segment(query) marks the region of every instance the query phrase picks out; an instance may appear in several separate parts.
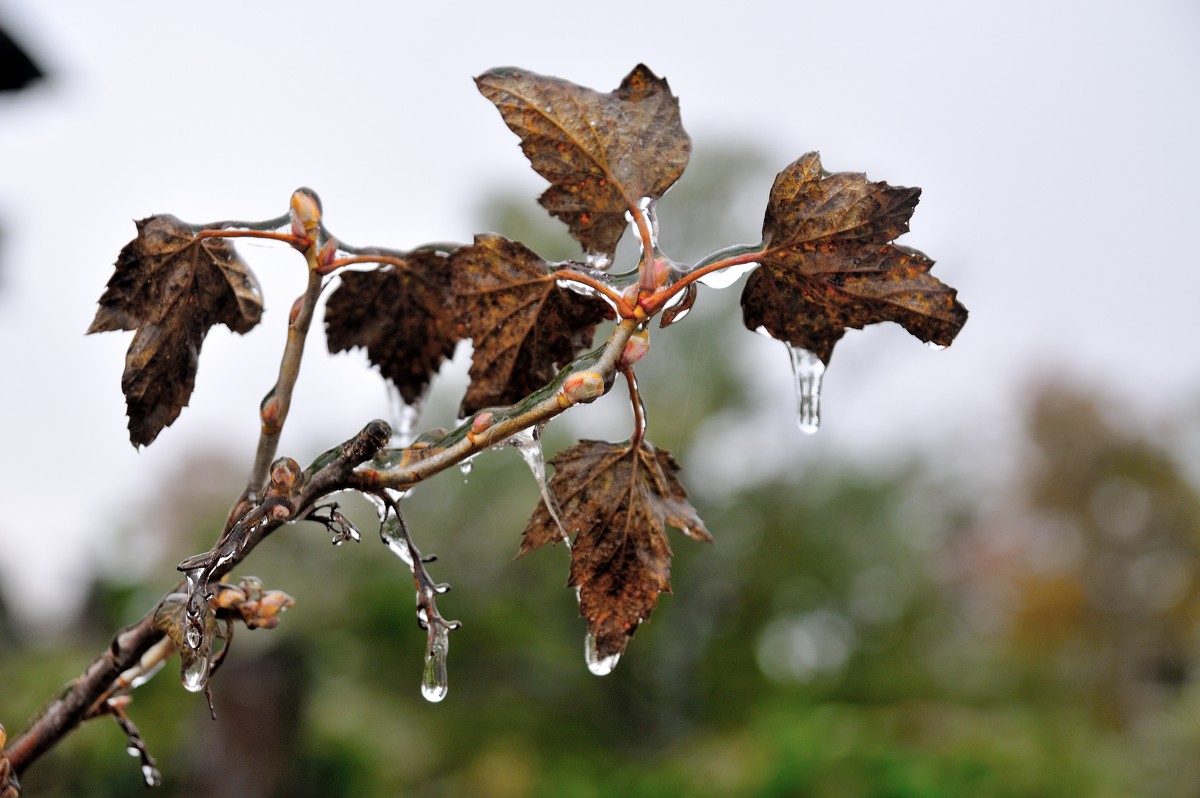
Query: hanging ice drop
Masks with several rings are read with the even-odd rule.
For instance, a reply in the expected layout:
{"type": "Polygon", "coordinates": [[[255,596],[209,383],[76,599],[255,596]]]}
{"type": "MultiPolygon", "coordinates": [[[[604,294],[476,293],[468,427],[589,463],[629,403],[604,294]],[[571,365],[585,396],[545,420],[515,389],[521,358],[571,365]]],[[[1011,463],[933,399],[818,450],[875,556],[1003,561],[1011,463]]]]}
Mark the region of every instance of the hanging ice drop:
{"type": "Polygon", "coordinates": [[[820,422],[820,393],[825,364],[816,354],[805,349],[785,344],[788,349],[793,370],[795,388],[797,399],[797,422],[800,430],[808,435],[817,432],[820,422]]]}
{"type": "Polygon", "coordinates": [[[147,787],[156,787],[161,786],[162,779],[161,774],[154,766],[147,764],[143,764],[142,771],[144,781],[147,787]]]}
{"type": "Polygon", "coordinates": [[[616,653],[603,657],[599,655],[596,638],[589,631],[585,639],[585,659],[589,670],[593,675],[602,676],[610,674],[616,666],[620,658],[620,653],[616,653]]]}
{"type": "Polygon", "coordinates": [[[447,668],[448,642],[448,630],[440,625],[432,634],[428,649],[426,653],[421,688],[422,696],[428,701],[436,703],[442,701],[446,696],[448,691],[447,668]]]}
{"type": "Polygon", "coordinates": [[[180,650],[182,663],[181,674],[181,682],[184,688],[190,692],[199,692],[204,689],[208,679],[209,661],[207,655],[185,649],[180,650]]]}

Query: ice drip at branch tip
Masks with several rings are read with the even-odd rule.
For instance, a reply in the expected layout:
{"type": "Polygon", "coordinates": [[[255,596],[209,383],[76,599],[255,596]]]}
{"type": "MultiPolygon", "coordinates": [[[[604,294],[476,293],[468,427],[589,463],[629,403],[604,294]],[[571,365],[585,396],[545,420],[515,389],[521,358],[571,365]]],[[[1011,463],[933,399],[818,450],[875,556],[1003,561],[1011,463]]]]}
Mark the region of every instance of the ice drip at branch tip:
{"type": "Polygon", "coordinates": [[[430,638],[425,658],[421,686],[421,693],[425,700],[436,703],[442,701],[448,693],[448,687],[447,666],[449,631],[446,627],[438,626],[430,630],[430,638]]]}
{"type": "Polygon", "coordinates": [[[209,661],[207,655],[196,652],[190,652],[181,649],[181,682],[184,688],[190,692],[199,692],[204,689],[208,681],[209,661]]]}
{"type": "Polygon", "coordinates": [[[800,430],[808,435],[817,432],[820,422],[820,394],[825,364],[816,354],[803,348],[786,344],[793,369],[794,384],[797,400],[797,423],[800,430]]]}
{"type": "Polygon", "coordinates": [[[604,676],[610,674],[615,668],[620,658],[620,653],[615,653],[602,658],[599,653],[597,641],[594,635],[588,631],[585,637],[585,660],[588,668],[591,673],[598,676],[604,676]]]}

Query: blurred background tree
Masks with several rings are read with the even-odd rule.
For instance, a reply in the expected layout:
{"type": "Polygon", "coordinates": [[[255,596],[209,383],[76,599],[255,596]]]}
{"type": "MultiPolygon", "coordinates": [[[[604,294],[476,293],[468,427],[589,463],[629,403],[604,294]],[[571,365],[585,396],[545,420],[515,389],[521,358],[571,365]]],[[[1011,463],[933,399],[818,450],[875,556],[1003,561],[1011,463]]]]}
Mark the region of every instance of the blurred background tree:
{"type": "MultiPolygon", "coordinates": [[[[244,634],[214,683],[218,720],[209,720],[202,698],[182,691],[170,670],[136,691],[131,711],[165,773],[162,795],[795,796],[1194,796],[1200,780],[1200,691],[1196,686],[1199,510],[1195,485],[1161,442],[1137,432],[1093,390],[1049,381],[1033,392],[1017,476],[1001,488],[945,479],[943,468],[916,458],[869,470],[826,459],[714,496],[693,488],[693,500],[718,540],[713,547],[677,546],[674,585],[612,676],[596,678],[583,666],[583,625],[565,581],[567,552],[553,549],[512,561],[538,490],[514,451],[480,457],[468,479],[448,475],[420,486],[405,507],[422,548],[440,555],[434,575],[455,585],[443,608],[466,624],[453,640],[450,696],[439,706],[424,703],[417,690],[424,635],[413,622],[409,575],[367,535],[361,545],[330,549],[320,528],[302,524],[254,558],[253,572],[298,601],[271,635],[244,634]]],[[[138,617],[155,601],[180,554],[208,548],[245,466],[201,451],[161,484],[139,513],[159,526],[154,540],[127,539],[146,582],[129,582],[130,561],[96,576],[93,596],[70,641],[25,641],[0,618],[0,677],[10,729],[70,677],[115,628],[138,617]]],[[[643,380],[653,438],[679,454],[688,486],[708,418],[753,415],[756,401],[737,372],[738,337],[704,331],[735,328],[736,294],[709,291],[675,335],[656,335],[643,380]],[[707,366],[701,379],[692,367],[701,349],[707,366]]],[[[663,200],[664,250],[686,261],[732,240],[754,241],[770,174],[759,156],[731,146],[696,152],[686,180],[663,200]]],[[[23,779],[29,796],[143,795],[137,765],[119,754],[120,731],[99,720],[71,736],[23,779]]],[[[480,207],[480,226],[524,241],[550,259],[574,254],[565,232],[531,202],[499,194],[480,207]]],[[[546,429],[548,455],[613,412],[601,405],[546,429]]],[[[453,386],[435,396],[422,425],[453,416],[453,386]]],[[[372,510],[352,507],[364,531],[372,528],[372,510]]]]}

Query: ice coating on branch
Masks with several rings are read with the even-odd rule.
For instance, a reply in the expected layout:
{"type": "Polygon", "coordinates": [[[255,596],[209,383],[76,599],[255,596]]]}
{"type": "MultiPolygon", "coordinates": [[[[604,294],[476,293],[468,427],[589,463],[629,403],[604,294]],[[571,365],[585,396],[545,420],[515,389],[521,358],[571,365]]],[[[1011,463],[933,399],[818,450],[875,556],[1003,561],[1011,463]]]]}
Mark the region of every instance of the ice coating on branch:
{"type": "Polygon", "coordinates": [[[816,354],[805,349],[786,344],[793,369],[794,383],[797,399],[797,423],[800,430],[808,435],[817,432],[820,422],[820,393],[825,364],[816,354]]]}
{"type": "Polygon", "coordinates": [[[548,512],[560,531],[562,540],[569,545],[569,539],[561,519],[556,499],[547,484],[544,455],[540,440],[540,426],[533,426],[520,431],[506,439],[502,444],[515,448],[529,468],[538,486],[539,492],[548,512]]]}
{"type": "Polygon", "coordinates": [[[733,265],[705,275],[699,278],[699,282],[711,288],[720,289],[726,288],[737,282],[741,277],[759,266],[757,262],[750,263],[733,265]]]}
{"type": "Polygon", "coordinates": [[[620,653],[615,653],[603,658],[599,654],[595,636],[589,632],[585,638],[585,660],[588,668],[591,673],[598,676],[605,676],[612,672],[620,659],[620,653]]]}
{"type": "Polygon", "coordinates": [[[448,653],[449,630],[445,627],[439,626],[430,631],[431,637],[425,657],[421,688],[421,694],[428,701],[436,703],[442,701],[446,696],[448,692],[447,659],[448,653]]]}

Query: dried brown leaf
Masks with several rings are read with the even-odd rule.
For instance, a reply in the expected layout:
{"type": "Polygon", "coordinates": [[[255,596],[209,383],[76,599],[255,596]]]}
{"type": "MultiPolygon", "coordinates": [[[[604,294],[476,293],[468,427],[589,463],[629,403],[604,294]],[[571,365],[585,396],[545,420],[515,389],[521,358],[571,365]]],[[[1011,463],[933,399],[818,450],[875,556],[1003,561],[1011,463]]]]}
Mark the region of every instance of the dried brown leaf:
{"type": "MultiPolygon", "coordinates": [[[[551,459],[556,471],[548,486],[558,502],[564,527],[574,536],[568,585],[579,589],[580,614],[586,618],[589,631],[595,638],[597,655],[602,658],[621,653],[641,622],[649,618],[661,592],[670,592],[671,551],[665,528],[671,526],[696,540],[711,541],[711,536],[687,499],[686,492],[675,476],[680,466],[666,450],[657,450],[645,441],[638,447],[601,441],[580,441],[551,459]]],[[[559,527],[544,505],[540,503],[526,528],[520,554],[561,539],[559,527]]]]}
{"type": "Polygon", "coordinates": [[[466,415],[484,407],[514,403],[548,384],[560,369],[591,345],[596,325],[612,313],[602,300],[575,294],[558,286],[551,266],[524,245],[495,235],[480,235],[472,246],[460,248],[450,257],[456,312],[465,337],[473,339],[474,353],[470,374],[471,382],[463,402],[462,413],[466,415]]]}
{"type": "Polygon", "coordinates": [[[365,347],[369,359],[397,388],[405,401],[412,404],[422,396],[430,380],[446,359],[452,357],[459,336],[452,315],[450,268],[446,256],[432,251],[418,251],[406,256],[403,266],[389,266],[369,272],[343,272],[341,284],[328,299],[325,312],[327,343],[330,352],[340,352],[356,347],[365,347]]]}
{"type": "Polygon", "coordinates": [[[834,346],[847,329],[892,320],[923,341],[949,346],[967,319],[967,311],[957,300],[957,292],[928,274],[934,262],[915,249],[889,243],[908,230],[908,221],[919,199],[920,190],[867,181],[864,175],[853,173],[824,174],[817,153],[808,153],[779,174],[772,189],[764,224],[762,265],[749,277],[742,296],[744,322],[749,329],[764,328],[771,336],[811,351],[828,363],[834,346]]]}
{"type": "Polygon", "coordinates": [[[117,330],[137,330],[126,357],[121,387],[126,397],[131,442],[136,446],[149,445],[164,428],[172,423],[191,398],[202,342],[210,328],[219,322],[237,333],[246,333],[258,323],[262,310],[261,292],[254,276],[228,243],[216,238],[197,239],[188,225],[168,214],[137,221],[138,236],[123,248],[88,333],[117,330]]]}
{"type": "Polygon", "coordinates": [[[550,213],[568,224],[571,234],[587,249],[612,255],[626,227],[625,212],[635,212],[642,197],[660,198],[682,173],[690,156],[690,140],[681,124],[678,104],[665,79],[658,78],[645,65],[638,65],[613,92],[605,94],[556,78],[508,67],[493,69],[475,79],[480,92],[497,106],[506,124],[520,137],[523,150],[535,171],[552,183],[539,200],[550,213]]]}

